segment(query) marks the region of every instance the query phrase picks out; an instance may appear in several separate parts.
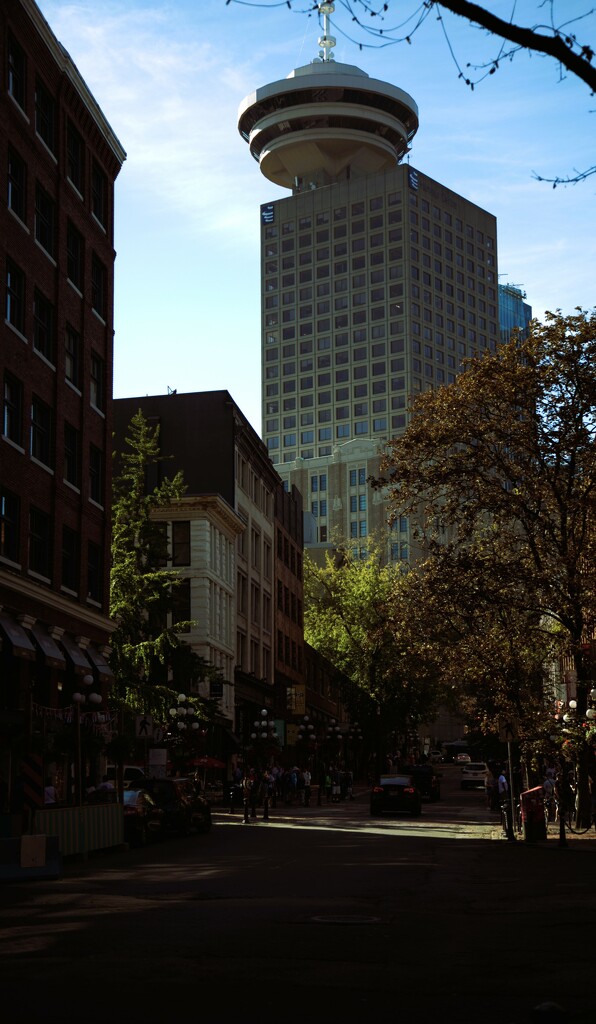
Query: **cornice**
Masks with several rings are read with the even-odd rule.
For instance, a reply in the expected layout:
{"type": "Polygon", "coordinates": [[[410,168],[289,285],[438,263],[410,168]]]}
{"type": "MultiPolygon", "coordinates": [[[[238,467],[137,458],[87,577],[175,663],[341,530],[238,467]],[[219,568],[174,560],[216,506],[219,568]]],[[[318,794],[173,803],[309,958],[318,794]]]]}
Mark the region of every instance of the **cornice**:
{"type": "Polygon", "coordinates": [[[20,0],[23,9],[29,17],[48,49],[60,70],[67,76],[74,86],[113,153],[121,165],[126,159],[126,153],[69,54],[56,37],[34,0],[20,0]]]}

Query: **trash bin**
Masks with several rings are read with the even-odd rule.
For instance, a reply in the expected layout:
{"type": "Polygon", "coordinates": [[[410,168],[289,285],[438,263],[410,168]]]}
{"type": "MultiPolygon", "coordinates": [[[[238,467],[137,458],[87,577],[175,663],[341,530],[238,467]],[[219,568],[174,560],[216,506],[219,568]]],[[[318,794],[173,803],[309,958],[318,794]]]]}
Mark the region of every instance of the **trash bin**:
{"type": "Polygon", "coordinates": [[[547,839],[547,830],[543,788],[540,786],[520,793],[523,840],[529,843],[547,839]]]}

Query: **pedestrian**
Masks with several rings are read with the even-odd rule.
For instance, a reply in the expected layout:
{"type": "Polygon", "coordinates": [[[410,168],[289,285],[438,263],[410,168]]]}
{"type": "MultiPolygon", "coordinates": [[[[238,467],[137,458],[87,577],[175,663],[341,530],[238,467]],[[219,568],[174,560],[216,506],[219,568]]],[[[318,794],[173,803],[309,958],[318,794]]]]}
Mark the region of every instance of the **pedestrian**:
{"type": "Polygon", "coordinates": [[[505,772],[505,768],[502,768],[498,777],[498,781],[497,782],[500,806],[502,806],[506,803],[509,791],[509,786],[505,772]]]}
{"type": "Polygon", "coordinates": [[[56,806],[59,802],[59,795],[51,777],[47,777],[44,790],[44,806],[49,809],[56,806]]]}
{"type": "Polygon", "coordinates": [[[306,768],[303,773],[304,785],[304,806],[310,806],[312,777],[311,772],[306,768]]]}
{"type": "Polygon", "coordinates": [[[543,784],[544,799],[547,821],[551,821],[555,820],[555,770],[549,767],[546,772],[543,784]]]}

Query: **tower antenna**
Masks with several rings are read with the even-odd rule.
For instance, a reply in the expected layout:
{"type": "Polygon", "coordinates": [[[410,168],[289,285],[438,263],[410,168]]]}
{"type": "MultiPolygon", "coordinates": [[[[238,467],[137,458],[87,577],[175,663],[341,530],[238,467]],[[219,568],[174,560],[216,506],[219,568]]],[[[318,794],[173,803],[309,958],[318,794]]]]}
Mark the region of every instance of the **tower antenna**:
{"type": "Polygon", "coordinates": [[[330,24],[329,16],[334,13],[335,7],[334,2],[323,2],[318,4],[319,15],[323,14],[323,34],[318,40],[318,44],[320,48],[319,56],[323,62],[334,61],[334,56],[332,51],[336,44],[336,38],[329,34],[330,24]]]}

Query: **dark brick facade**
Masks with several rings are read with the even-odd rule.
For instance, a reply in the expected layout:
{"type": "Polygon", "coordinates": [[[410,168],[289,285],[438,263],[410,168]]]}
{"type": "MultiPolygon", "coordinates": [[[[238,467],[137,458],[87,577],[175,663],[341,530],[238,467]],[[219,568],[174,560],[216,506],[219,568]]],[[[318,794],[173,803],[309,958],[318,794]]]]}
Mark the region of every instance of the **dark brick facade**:
{"type": "MultiPolygon", "coordinates": [[[[61,47],[33,0],[4,0],[0,13],[0,280],[2,311],[0,318],[0,371],[4,396],[2,435],[0,439],[0,607],[29,630],[34,620],[59,638],[61,630],[101,647],[109,642],[111,627],[108,616],[110,551],[113,341],[113,185],[126,155],[66,51],[61,47]]],[[[41,671],[15,656],[9,639],[2,637],[1,667],[16,683],[11,692],[17,706],[23,706],[22,688],[33,690],[32,698],[59,704],[67,681],[55,665],[48,676],[46,658],[41,671]],[[35,692],[36,680],[44,678],[44,693],[35,692]]]]}

